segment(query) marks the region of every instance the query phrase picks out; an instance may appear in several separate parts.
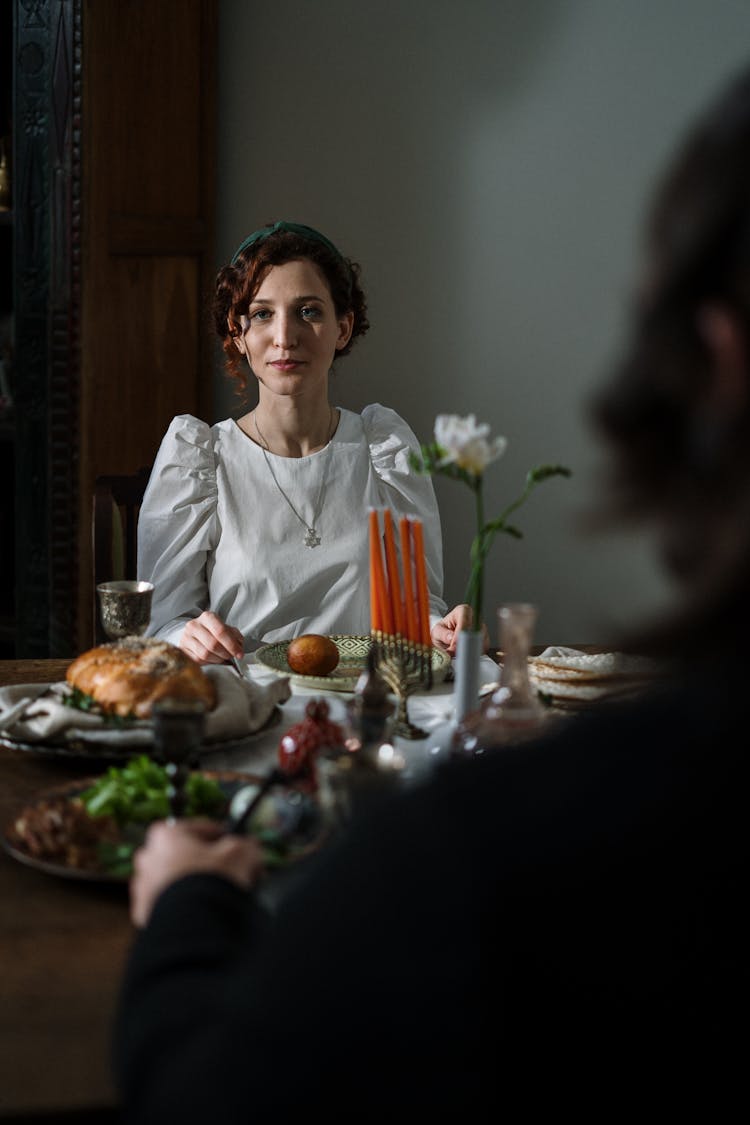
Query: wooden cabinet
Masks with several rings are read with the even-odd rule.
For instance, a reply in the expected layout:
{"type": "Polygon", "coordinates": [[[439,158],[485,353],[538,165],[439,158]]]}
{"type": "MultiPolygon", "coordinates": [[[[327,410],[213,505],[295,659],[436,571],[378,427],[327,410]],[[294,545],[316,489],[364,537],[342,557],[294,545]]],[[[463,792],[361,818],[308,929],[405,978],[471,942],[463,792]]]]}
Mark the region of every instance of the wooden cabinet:
{"type": "Polygon", "coordinates": [[[18,656],[66,656],[90,645],[92,634],[91,502],[96,475],[129,473],[152,461],[160,439],[174,413],[211,414],[210,328],[203,310],[214,272],[213,245],[215,141],[216,0],[15,0],[13,36],[14,343],[12,428],[15,445],[15,648],[18,656]]]}
{"type": "Polygon", "coordinates": [[[15,497],[15,432],[11,391],[13,375],[13,219],[12,178],[13,96],[12,84],[13,60],[13,10],[9,0],[0,0],[0,658],[13,656],[15,651],[15,562],[14,547],[15,497]]]}

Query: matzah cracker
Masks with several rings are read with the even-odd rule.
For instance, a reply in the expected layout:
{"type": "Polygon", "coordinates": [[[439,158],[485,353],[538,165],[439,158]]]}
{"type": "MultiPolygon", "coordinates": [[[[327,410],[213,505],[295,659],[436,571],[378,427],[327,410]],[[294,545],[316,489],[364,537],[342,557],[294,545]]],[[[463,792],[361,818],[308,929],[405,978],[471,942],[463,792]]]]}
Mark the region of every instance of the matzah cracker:
{"type": "Polygon", "coordinates": [[[555,698],[570,700],[591,701],[632,693],[642,686],[642,682],[635,683],[631,681],[626,681],[619,687],[615,688],[611,684],[603,685],[589,683],[585,684],[579,684],[555,682],[554,684],[532,677],[532,684],[540,691],[555,698]]]}
{"type": "Polygon", "coordinates": [[[541,672],[545,668],[569,671],[587,675],[591,678],[603,678],[613,676],[645,676],[653,673],[655,669],[654,662],[646,658],[619,652],[585,653],[578,650],[561,646],[549,646],[538,656],[531,658],[531,664],[541,672]]]}
{"type": "Polygon", "coordinates": [[[541,679],[557,682],[583,683],[602,682],[611,682],[613,678],[612,674],[559,667],[540,663],[531,657],[529,661],[529,670],[531,675],[541,679]]]}

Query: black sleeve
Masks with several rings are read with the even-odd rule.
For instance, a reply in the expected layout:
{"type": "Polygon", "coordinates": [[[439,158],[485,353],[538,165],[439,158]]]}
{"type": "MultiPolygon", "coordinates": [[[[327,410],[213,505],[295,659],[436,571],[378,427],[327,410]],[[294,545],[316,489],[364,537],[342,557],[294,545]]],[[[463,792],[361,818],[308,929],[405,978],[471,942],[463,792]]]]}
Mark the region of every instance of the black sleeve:
{"type": "Polygon", "coordinates": [[[383,1120],[386,1114],[402,1112],[419,1121],[426,1083],[440,1103],[450,1104],[454,1088],[466,1110],[464,1061],[452,1056],[441,1066],[441,1052],[453,1052],[452,1014],[474,990],[469,983],[476,961],[471,930],[459,922],[465,915],[455,896],[470,892],[471,879],[460,881],[443,855],[420,852],[424,814],[397,801],[380,815],[367,819],[351,837],[325,851],[271,918],[248,896],[215,876],[190,876],[171,886],[158,901],[149,924],[135,942],[124,979],[114,1045],[116,1074],[126,1123],[220,1121],[224,1125],[254,1120],[383,1120]],[[445,942],[455,950],[455,962],[445,965],[445,942]]]}
{"type": "Polygon", "coordinates": [[[114,1067],[125,1119],[142,1122],[162,1120],[207,1121],[200,1108],[205,1095],[211,1095],[211,1053],[236,1051],[241,1069],[242,1045],[232,1037],[224,998],[241,956],[264,930],[264,917],[251,896],[226,880],[210,875],[191,875],[171,885],[156,902],[148,927],[137,935],[124,973],[114,1034],[114,1067]]]}

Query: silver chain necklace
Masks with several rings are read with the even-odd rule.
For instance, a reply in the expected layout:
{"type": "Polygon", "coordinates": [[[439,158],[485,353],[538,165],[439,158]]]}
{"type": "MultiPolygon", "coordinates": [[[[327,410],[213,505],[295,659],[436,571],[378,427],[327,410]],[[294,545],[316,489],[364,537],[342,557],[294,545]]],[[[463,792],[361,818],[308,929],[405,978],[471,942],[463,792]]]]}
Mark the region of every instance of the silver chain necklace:
{"type": "Polygon", "coordinates": [[[277,489],[293,513],[306,530],[304,541],[305,545],[309,548],[317,547],[321,542],[321,537],[314,526],[320,515],[324,490],[327,480],[331,454],[330,445],[332,435],[334,414],[329,404],[329,429],[327,443],[327,458],[311,520],[309,524],[299,513],[280,484],[268,456],[270,448],[258,425],[256,412],[253,410],[253,418],[256,431],[261,442],[262,452],[268,469],[277,489]]]}

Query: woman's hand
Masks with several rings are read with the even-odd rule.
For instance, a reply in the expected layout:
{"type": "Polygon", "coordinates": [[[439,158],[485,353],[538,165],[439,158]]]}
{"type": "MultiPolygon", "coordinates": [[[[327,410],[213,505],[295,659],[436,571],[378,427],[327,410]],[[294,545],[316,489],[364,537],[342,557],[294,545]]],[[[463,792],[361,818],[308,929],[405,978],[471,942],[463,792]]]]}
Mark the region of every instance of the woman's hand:
{"type": "MultiPolygon", "coordinates": [[[[442,619],[433,626],[431,633],[432,643],[438,648],[452,655],[456,653],[458,633],[464,629],[471,629],[473,625],[473,613],[471,607],[467,604],[462,604],[455,607],[442,619]]],[[[489,637],[486,627],[482,626],[483,652],[487,651],[489,644],[489,637]]]]}
{"type": "Polygon", "coordinates": [[[254,884],[262,868],[262,854],[258,842],[254,838],[223,834],[219,825],[212,821],[195,819],[171,822],[158,821],[149,828],[143,845],[134,855],[134,871],[130,885],[130,909],[132,922],[142,928],[148,921],[157,898],[171,883],[188,874],[203,872],[220,875],[245,890],[254,884]]]}
{"type": "Polygon", "coordinates": [[[183,631],[179,644],[181,649],[200,664],[215,664],[224,663],[235,657],[242,658],[244,651],[244,640],[241,632],[237,629],[227,625],[212,611],[204,611],[199,617],[188,622],[183,631]]]}

